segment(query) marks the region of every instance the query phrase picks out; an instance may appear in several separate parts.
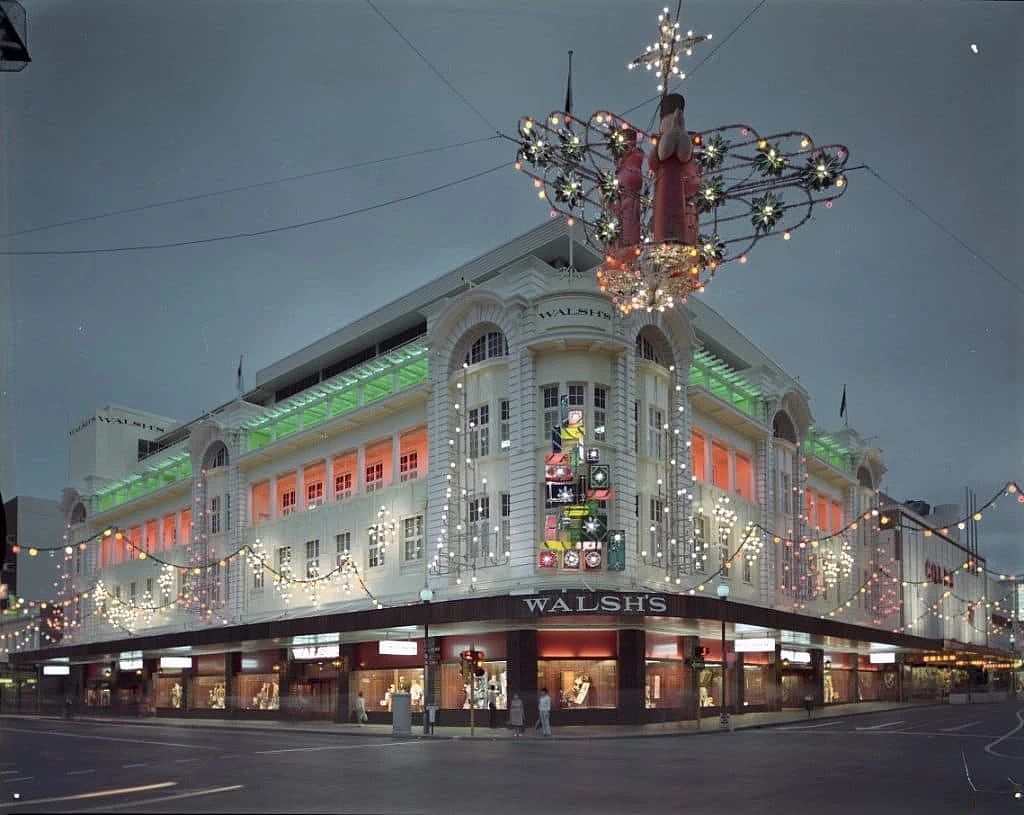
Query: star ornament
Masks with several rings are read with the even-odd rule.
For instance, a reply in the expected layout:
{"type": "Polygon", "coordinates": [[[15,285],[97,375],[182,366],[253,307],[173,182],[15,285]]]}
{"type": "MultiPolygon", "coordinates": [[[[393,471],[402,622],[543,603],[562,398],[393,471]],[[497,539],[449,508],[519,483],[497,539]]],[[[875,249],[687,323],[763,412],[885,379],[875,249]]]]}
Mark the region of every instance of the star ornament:
{"type": "Polygon", "coordinates": [[[680,32],[680,22],[674,18],[666,6],[658,17],[658,38],[656,42],[646,47],[645,52],[626,65],[629,71],[642,66],[649,71],[655,71],[658,78],[657,91],[662,92],[666,89],[669,79],[674,76],[682,80],[686,75],[678,67],[680,51],[690,56],[695,45],[713,39],[711,34],[696,34],[691,30],[687,31],[685,38],[680,32]]]}

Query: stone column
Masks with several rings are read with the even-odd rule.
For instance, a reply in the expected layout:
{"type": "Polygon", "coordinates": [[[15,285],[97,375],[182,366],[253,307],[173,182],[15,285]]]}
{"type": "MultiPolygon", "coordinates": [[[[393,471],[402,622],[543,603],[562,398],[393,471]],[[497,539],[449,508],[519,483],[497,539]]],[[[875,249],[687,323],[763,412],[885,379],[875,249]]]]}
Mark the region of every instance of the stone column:
{"type": "Polygon", "coordinates": [[[508,692],[510,696],[518,692],[524,704],[526,721],[536,720],[537,710],[538,639],[536,630],[528,630],[509,630],[506,635],[508,683],[508,692]]]}
{"type": "Polygon", "coordinates": [[[339,650],[339,657],[341,664],[337,689],[335,722],[350,722],[350,712],[354,709],[357,689],[350,696],[350,677],[355,658],[355,646],[351,643],[342,643],[339,650]]]}
{"type": "Polygon", "coordinates": [[[684,659],[681,704],[684,718],[697,718],[699,699],[697,689],[698,669],[693,667],[693,659],[700,659],[700,638],[696,636],[683,636],[683,651],[684,659]]]}
{"type": "Polygon", "coordinates": [[[824,696],[824,652],[819,649],[811,649],[810,651],[812,670],[808,681],[810,686],[805,688],[805,695],[809,694],[813,696],[815,709],[819,709],[823,706],[824,696]]]}
{"type": "Polygon", "coordinates": [[[630,629],[618,631],[618,667],[619,671],[618,710],[617,720],[619,724],[642,724],[645,702],[645,630],[630,629]]]}
{"type": "Polygon", "coordinates": [[[401,439],[399,431],[393,431],[391,438],[391,476],[389,484],[393,485],[399,483],[400,475],[400,449],[401,439]]]}
{"type": "Polygon", "coordinates": [[[325,476],[324,493],[323,503],[328,503],[336,500],[334,487],[335,483],[334,464],[334,456],[328,456],[323,459],[325,476]]]}
{"type": "Polygon", "coordinates": [[[235,713],[239,707],[235,678],[241,671],[241,662],[242,656],[241,652],[228,652],[224,654],[225,660],[225,715],[234,717],[235,713]]]}

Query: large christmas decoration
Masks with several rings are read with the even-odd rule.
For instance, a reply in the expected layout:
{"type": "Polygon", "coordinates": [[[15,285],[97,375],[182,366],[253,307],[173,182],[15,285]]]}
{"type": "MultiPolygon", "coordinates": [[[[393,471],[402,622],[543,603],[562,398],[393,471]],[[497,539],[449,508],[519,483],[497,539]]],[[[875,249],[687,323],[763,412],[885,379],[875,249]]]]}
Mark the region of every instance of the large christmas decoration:
{"type": "Polygon", "coordinates": [[[540,198],[548,200],[553,212],[582,225],[588,243],[605,259],[597,273],[601,288],[624,314],[636,309],[663,310],[704,288],[722,265],[735,260],[744,263],[751,248],[765,236],[779,234],[786,240],[792,231],[808,221],[816,202],[828,206],[845,192],[847,149],[840,145],[816,146],[808,134],[796,131],[764,136],[748,125],[728,125],[694,133],[685,128],[685,97],[669,91],[669,79],[685,76],[677,66],[681,52],[689,55],[695,45],[710,39],[712,35],[681,34],[679,21],[665,8],[659,18],[659,40],[628,65],[657,73],[660,123],[657,133],[648,133],[617,114],[602,109],[585,120],[576,118],[568,111],[555,111],[543,120],[525,116],[520,122],[516,167],[532,178],[540,198]]]}

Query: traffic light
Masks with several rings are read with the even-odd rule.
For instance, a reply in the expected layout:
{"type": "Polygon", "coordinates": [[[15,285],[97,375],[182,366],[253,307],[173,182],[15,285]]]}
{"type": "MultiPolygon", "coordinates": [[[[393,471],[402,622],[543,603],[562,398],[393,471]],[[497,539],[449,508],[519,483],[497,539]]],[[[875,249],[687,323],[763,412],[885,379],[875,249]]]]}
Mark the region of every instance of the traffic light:
{"type": "Polygon", "coordinates": [[[473,661],[473,671],[475,676],[479,677],[487,675],[484,666],[485,654],[482,650],[478,650],[472,653],[474,654],[473,661]]]}
{"type": "Polygon", "coordinates": [[[462,676],[468,681],[472,674],[475,657],[475,652],[471,650],[465,650],[460,653],[460,663],[462,676]]]}

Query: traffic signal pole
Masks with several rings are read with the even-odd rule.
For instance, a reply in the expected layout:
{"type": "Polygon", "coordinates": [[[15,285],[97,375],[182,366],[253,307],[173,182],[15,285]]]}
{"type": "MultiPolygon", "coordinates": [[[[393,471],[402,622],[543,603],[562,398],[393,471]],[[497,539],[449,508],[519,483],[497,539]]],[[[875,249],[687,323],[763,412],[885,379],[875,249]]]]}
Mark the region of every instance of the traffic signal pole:
{"type": "MultiPolygon", "coordinates": [[[[474,734],[475,714],[476,677],[475,672],[475,664],[471,661],[468,668],[470,711],[470,722],[471,738],[474,734]]],[[[475,655],[475,644],[472,644],[470,650],[471,653],[475,655]]]]}

